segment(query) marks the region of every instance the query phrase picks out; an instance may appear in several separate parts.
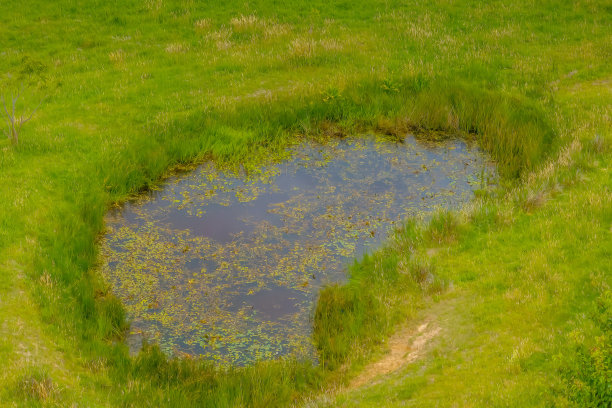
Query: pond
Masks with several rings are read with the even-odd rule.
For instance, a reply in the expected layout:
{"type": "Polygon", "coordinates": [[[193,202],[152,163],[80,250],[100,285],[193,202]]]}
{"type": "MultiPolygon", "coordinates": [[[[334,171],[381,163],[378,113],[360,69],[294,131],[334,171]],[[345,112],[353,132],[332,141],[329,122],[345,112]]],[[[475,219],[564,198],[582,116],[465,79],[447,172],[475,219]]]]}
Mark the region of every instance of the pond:
{"type": "Polygon", "coordinates": [[[264,165],[255,172],[220,170],[212,163],[203,164],[192,172],[170,176],[160,187],[110,212],[106,220],[107,228],[102,244],[102,272],[118,297],[123,301],[131,321],[129,345],[136,352],[143,337],[158,344],[168,354],[186,353],[228,364],[244,365],[259,360],[291,355],[316,359],[311,339],[312,315],[318,292],[323,285],[346,280],[347,265],[381,245],[389,231],[409,217],[425,217],[440,208],[457,208],[471,199],[484,180],[496,177],[493,166],[475,144],[457,139],[426,143],[409,135],[401,141],[391,142],[375,135],[332,140],[323,144],[308,142],[289,148],[285,160],[264,165]]]}

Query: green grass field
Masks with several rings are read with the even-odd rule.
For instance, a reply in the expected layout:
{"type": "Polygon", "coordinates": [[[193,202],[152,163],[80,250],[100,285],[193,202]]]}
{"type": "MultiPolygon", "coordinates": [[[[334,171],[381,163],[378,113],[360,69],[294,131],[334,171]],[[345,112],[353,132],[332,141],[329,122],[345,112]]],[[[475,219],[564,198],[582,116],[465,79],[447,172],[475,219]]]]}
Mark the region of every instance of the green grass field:
{"type": "Polygon", "coordinates": [[[612,406],[612,5],[605,1],[411,1],[387,0],[286,2],[269,0],[213,2],[162,0],[24,2],[0,3],[0,93],[11,107],[11,97],[21,90],[16,112],[27,116],[42,102],[30,121],[24,124],[16,141],[4,136],[0,142],[0,406],[343,406],[612,406]],[[498,189],[480,192],[474,202],[458,213],[437,215],[427,226],[408,221],[379,252],[355,263],[348,284],[324,289],[316,308],[314,334],[322,365],[291,361],[265,362],[249,368],[221,370],[195,359],[169,360],[154,346],[131,358],[122,340],[125,327],[124,310],[97,272],[97,243],[107,208],[154,184],[170,168],[208,160],[252,166],[304,137],[336,137],[366,130],[398,135],[411,131],[430,138],[442,132],[473,138],[497,161],[502,180],[498,189]],[[399,325],[419,325],[425,318],[441,327],[423,357],[390,375],[353,391],[344,387],[369,362],[385,353],[385,341],[399,325]]]}

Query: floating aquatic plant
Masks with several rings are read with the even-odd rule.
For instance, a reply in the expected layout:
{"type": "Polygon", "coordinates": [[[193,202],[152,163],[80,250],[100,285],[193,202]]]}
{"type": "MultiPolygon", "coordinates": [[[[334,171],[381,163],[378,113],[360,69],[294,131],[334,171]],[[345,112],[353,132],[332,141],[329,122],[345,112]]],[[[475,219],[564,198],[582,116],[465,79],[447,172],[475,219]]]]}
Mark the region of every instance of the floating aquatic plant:
{"type": "Polygon", "coordinates": [[[425,144],[408,137],[403,143],[393,143],[374,137],[335,140],[325,145],[312,143],[292,148],[289,159],[265,165],[255,172],[220,171],[210,162],[189,173],[169,179],[161,190],[142,197],[108,218],[108,232],[103,245],[104,273],[124,302],[132,321],[132,333],[139,333],[156,342],[168,353],[179,352],[203,356],[224,363],[242,364],[289,354],[314,356],[310,341],[310,314],[319,289],[323,284],[344,280],[344,266],[354,258],[379,245],[390,228],[408,217],[427,214],[441,207],[455,207],[472,197],[472,185],[484,169],[491,172],[483,156],[476,148],[456,140],[425,144]]]}

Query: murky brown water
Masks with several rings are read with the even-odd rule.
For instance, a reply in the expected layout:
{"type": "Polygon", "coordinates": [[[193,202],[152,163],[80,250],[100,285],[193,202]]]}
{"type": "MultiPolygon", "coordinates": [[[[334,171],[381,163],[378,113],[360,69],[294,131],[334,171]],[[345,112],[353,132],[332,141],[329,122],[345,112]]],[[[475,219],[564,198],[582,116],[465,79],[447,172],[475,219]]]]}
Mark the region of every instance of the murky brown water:
{"type": "Polygon", "coordinates": [[[388,230],[410,216],[426,216],[439,207],[455,208],[469,200],[484,178],[494,176],[494,169],[478,149],[457,139],[438,143],[422,143],[409,136],[401,143],[392,143],[373,136],[336,140],[324,145],[310,143],[293,148],[290,159],[263,167],[257,174],[218,172],[213,164],[207,164],[190,173],[171,177],[161,188],[109,214],[107,218],[108,229],[102,247],[104,274],[124,303],[132,321],[130,343],[136,349],[141,335],[157,343],[168,353],[180,352],[203,356],[223,363],[240,364],[292,354],[314,357],[310,341],[312,309],[319,289],[327,283],[346,280],[346,265],[381,244],[388,230]]]}

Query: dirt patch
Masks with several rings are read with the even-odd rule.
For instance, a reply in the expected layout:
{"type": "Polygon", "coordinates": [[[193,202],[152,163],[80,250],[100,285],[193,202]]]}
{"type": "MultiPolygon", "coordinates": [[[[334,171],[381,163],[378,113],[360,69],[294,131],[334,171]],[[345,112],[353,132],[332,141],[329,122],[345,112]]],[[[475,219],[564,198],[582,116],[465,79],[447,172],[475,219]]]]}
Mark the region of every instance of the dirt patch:
{"type": "Polygon", "coordinates": [[[415,330],[412,326],[400,330],[391,337],[388,342],[389,348],[389,353],[380,360],[369,365],[349,384],[348,389],[356,389],[366,384],[370,384],[377,378],[391,373],[416,360],[424,354],[427,346],[440,332],[440,328],[431,322],[426,321],[415,330]]]}

